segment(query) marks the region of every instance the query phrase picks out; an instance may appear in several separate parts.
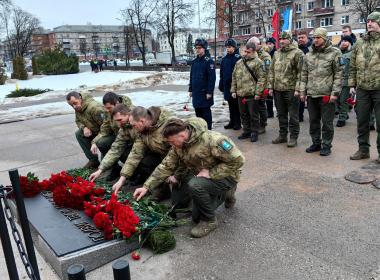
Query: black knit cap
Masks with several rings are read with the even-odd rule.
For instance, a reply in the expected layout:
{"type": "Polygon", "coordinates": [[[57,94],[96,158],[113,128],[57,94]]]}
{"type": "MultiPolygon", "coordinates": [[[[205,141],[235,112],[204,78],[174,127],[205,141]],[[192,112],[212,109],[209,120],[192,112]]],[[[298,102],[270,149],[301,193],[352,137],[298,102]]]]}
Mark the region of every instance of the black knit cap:
{"type": "Polygon", "coordinates": [[[341,39],[341,41],[346,41],[349,42],[352,46],[353,44],[353,40],[351,36],[343,36],[341,39]]]}

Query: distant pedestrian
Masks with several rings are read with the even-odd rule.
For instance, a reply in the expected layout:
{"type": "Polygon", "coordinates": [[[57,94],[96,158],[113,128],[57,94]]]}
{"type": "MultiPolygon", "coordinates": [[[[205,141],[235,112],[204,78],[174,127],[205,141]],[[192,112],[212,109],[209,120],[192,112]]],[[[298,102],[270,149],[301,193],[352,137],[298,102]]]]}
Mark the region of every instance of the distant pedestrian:
{"type": "Polygon", "coordinates": [[[312,145],[306,149],[307,154],[319,151],[321,156],[327,156],[331,154],[331,150],[334,133],[334,127],[333,123],[335,110],[335,103],[338,98],[342,88],[342,76],[343,72],[342,61],[342,54],[340,50],[332,46],[327,36],[327,30],[323,28],[316,28],[313,33],[314,38],[311,51],[305,56],[302,70],[300,87],[301,97],[304,101],[307,94],[307,99],[310,122],[310,135],[312,139],[312,145]]]}
{"type": "Polygon", "coordinates": [[[91,71],[93,72],[95,70],[95,66],[94,61],[92,58],[90,61],[91,71]]]}
{"type": "Polygon", "coordinates": [[[115,58],[113,61],[114,72],[117,68],[117,62],[115,58]]]}
{"type": "Polygon", "coordinates": [[[99,66],[98,60],[96,58],[94,61],[94,71],[96,74],[99,70],[98,66],[99,66]]]}
{"type": "Polygon", "coordinates": [[[102,59],[100,60],[99,61],[99,71],[103,71],[103,66],[104,60],[102,59]]]}
{"type": "Polygon", "coordinates": [[[230,89],[231,89],[232,75],[236,62],[241,59],[237,45],[237,43],[234,39],[230,38],[225,43],[225,45],[227,52],[226,56],[222,58],[220,69],[220,73],[219,90],[223,92],[224,96],[224,100],[228,102],[229,107],[230,119],[228,124],[224,126],[225,129],[229,129],[240,130],[241,126],[239,107],[237,98],[232,97],[230,89]]]}
{"type": "Polygon", "coordinates": [[[195,110],[196,116],[204,119],[207,123],[208,129],[212,130],[212,118],[211,107],[214,103],[213,95],[215,84],[216,77],[214,61],[211,58],[208,49],[208,42],[204,39],[196,39],[194,44],[196,51],[197,57],[193,61],[191,67],[190,76],[189,91],[189,95],[192,99],[193,106],[195,110]]]}
{"type": "MultiPolygon", "coordinates": [[[[274,97],[269,95],[268,95],[266,99],[266,105],[268,118],[272,118],[274,117],[273,104],[274,106],[273,101],[274,97]]],[[[268,50],[271,57],[273,59],[274,54],[276,51],[276,39],[272,37],[268,39],[267,44],[268,50]]]]}

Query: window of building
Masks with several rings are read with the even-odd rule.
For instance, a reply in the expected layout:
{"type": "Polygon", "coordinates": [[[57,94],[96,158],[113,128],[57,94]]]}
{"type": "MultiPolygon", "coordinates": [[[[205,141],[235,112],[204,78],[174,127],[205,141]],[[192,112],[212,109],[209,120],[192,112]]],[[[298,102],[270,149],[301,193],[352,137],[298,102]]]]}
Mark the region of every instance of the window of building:
{"type": "Polygon", "coordinates": [[[315,24],[315,20],[307,20],[307,28],[314,28],[315,24]]]}
{"type": "Polygon", "coordinates": [[[273,15],[273,9],[268,9],[267,12],[268,17],[272,17],[273,15]]]}
{"type": "Polygon", "coordinates": [[[256,27],[255,32],[256,30],[256,34],[261,34],[261,27],[256,27]]]}
{"type": "Polygon", "coordinates": [[[322,8],[329,8],[333,6],[333,0],[322,0],[322,8]]]}
{"type": "Polygon", "coordinates": [[[307,9],[308,11],[312,11],[314,8],[314,2],[308,2],[307,5],[307,9]]]}
{"type": "Polygon", "coordinates": [[[255,17],[256,19],[260,19],[260,11],[255,11],[255,17]]]}
{"type": "Polygon", "coordinates": [[[344,25],[349,23],[349,17],[347,14],[346,16],[342,16],[341,19],[341,25],[344,25]]]}
{"type": "Polygon", "coordinates": [[[364,16],[360,16],[359,21],[359,23],[366,23],[366,20],[364,16]]]}
{"type": "Polygon", "coordinates": [[[333,18],[331,17],[327,17],[329,18],[322,18],[320,21],[320,26],[323,27],[332,26],[333,24],[333,18]]]}
{"type": "Polygon", "coordinates": [[[242,35],[250,35],[250,28],[249,27],[247,28],[243,28],[242,31],[242,35]]]}
{"type": "Polygon", "coordinates": [[[342,6],[346,6],[349,5],[349,0],[341,0],[341,4],[342,6]]]}
{"type": "Polygon", "coordinates": [[[302,11],[302,4],[298,3],[296,5],[296,13],[301,13],[302,11]]]}
{"type": "Polygon", "coordinates": [[[238,20],[238,16],[237,15],[233,15],[233,21],[235,24],[238,20]]]}
{"type": "Polygon", "coordinates": [[[267,27],[267,32],[270,33],[274,31],[273,28],[271,24],[270,23],[267,27]]]}
{"type": "Polygon", "coordinates": [[[236,36],[236,35],[240,35],[240,33],[238,29],[234,29],[233,31],[233,35],[236,36]]]}
{"type": "Polygon", "coordinates": [[[296,21],[296,23],[295,28],[298,29],[302,29],[302,21],[296,21]]]}

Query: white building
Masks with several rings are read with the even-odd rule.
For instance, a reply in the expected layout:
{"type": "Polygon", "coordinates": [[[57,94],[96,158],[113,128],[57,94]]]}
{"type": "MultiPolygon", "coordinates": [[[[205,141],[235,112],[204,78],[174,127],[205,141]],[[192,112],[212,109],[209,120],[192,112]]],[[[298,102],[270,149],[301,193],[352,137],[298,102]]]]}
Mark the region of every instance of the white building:
{"type": "MultiPolygon", "coordinates": [[[[176,56],[181,55],[187,55],[187,45],[189,34],[191,34],[193,39],[192,46],[197,38],[202,38],[207,40],[214,37],[214,33],[213,29],[206,29],[186,28],[178,28],[175,35],[174,42],[175,52],[176,56]]],[[[158,34],[158,40],[160,48],[159,47],[160,52],[170,52],[171,50],[166,33],[167,32],[165,32],[158,34]]]]}

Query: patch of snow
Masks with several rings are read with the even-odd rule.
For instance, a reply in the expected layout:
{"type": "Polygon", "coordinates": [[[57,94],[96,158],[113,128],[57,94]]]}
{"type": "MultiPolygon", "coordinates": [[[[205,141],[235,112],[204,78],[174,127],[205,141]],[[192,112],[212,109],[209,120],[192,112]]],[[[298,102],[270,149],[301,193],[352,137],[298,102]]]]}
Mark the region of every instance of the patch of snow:
{"type": "MultiPolygon", "coordinates": [[[[23,81],[17,81],[20,89],[26,88],[41,89],[51,89],[55,91],[65,91],[80,88],[85,88],[113,84],[117,84],[128,81],[149,76],[157,72],[122,72],[104,71],[99,73],[87,72],[65,75],[43,76],[42,78],[23,81]]],[[[10,84],[9,83],[0,86],[0,104],[4,102],[5,96],[16,89],[16,84],[10,84]]]]}

